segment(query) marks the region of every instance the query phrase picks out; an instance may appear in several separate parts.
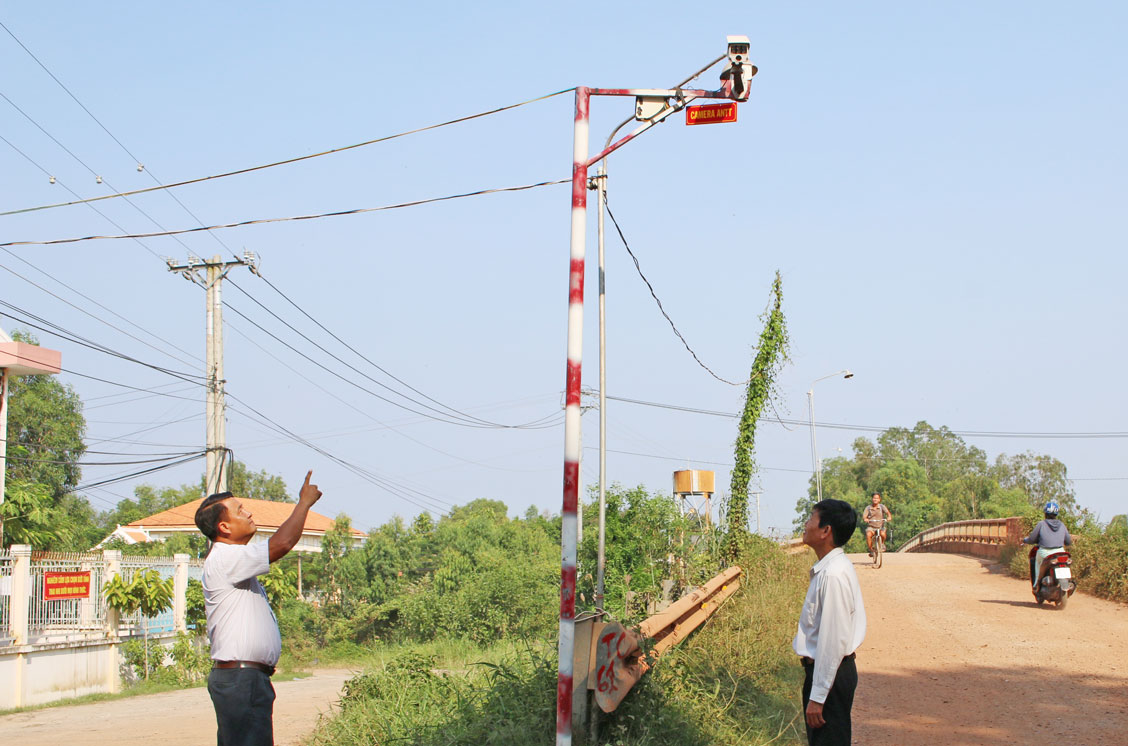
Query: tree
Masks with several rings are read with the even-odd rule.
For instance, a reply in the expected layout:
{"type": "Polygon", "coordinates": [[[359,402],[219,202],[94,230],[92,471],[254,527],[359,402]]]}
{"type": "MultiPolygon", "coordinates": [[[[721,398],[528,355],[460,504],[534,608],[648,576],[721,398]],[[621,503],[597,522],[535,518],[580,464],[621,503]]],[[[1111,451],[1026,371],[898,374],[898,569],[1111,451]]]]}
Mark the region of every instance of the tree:
{"type": "MultiPolygon", "coordinates": [[[[81,478],[80,458],[85,451],[84,439],[86,424],[81,411],[82,403],[73,388],[48,375],[10,377],[9,386],[5,503],[0,513],[4,520],[4,544],[29,543],[38,549],[56,550],[85,549],[98,540],[89,540],[99,532],[92,530],[93,510],[85,499],[71,493],[81,478]]],[[[38,344],[36,337],[16,331],[12,339],[31,344],[38,344]]]]}
{"type": "Polygon", "coordinates": [[[1057,501],[1062,511],[1068,513],[1075,512],[1077,506],[1075,497],[1068,480],[1066,466],[1060,461],[1048,455],[1041,455],[1029,451],[1009,457],[999,455],[992,471],[1002,488],[1014,487],[1025,493],[1030,504],[1040,512],[1046,503],[1052,500],[1057,501]]]}
{"type": "Polygon", "coordinates": [[[3,521],[3,536],[4,546],[15,544],[26,544],[41,549],[49,547],[52,543],[66,539],[59,532],[59,523],[62,517],[53,506],[53,501],[47,485],[20,480],[9,479],[5,486],[5,501],[0,506],[0,517],[3,521]]]}
{"type": "MultiPolygon", "coordinates": [[[[116,575],[103,585],[103,593],[109,606],[124,615],[139,611],[147,620],[173,607],[173,578],[164,579],[156,569],[137,569],[129,583],[123,580],[121,575],[116,575]]],[[[149,676],[148,624],[143,625],[145,660],[145,679],[149,676]]]]}
{"type": "MultiPolygon", "coordinates": [[[[59,498],[69,489],[79,485],[81,469],[78,462],[85,451],[84,439],[86,427],[80,398],[71,386],[62,384],[51,375],[15,376],[9,379],[8,450],[7,478],[47,485],[53,498],[59,498]]],[[[30,344],[38,344],[37,338],[16,331],[11,338],[30,344]]]]}
{"type": "Polygon", "coordinates": [[[788,338],[785,319],[782,310],[782,280],[778,270],[772,285],[771,300],[745,392],[745,401],[736,438],[728,508],[728,534],[726,538],[726,553],[731,559],[738,555],[743,541],[748,536],[748,515],[749,485],[756,468],[753,457],[757,424],[765,406],[775,395],[775,378],[787,358],[788,338]]]}

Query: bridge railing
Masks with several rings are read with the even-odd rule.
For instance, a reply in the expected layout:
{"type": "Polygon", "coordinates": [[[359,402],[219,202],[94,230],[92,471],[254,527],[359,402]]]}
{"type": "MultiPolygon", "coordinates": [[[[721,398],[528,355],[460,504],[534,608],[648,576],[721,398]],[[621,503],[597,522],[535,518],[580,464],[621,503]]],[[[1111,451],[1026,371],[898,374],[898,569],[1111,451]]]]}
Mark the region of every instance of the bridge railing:
{"type": "Polygon", "coordinates": [[[1020,517],[972,520],[946,523],[925,530],[908,540],[898,551],[903,552],[936,552],[957,553],[997,559],[1004,546],[1017,544],[1025,535],[1020,517]]]}

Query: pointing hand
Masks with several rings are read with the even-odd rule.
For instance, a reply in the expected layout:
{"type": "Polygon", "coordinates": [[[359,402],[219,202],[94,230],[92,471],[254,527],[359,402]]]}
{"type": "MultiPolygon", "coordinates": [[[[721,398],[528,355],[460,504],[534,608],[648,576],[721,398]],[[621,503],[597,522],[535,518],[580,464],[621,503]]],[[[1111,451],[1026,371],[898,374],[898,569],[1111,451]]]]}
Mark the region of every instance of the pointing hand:
{"type": "Polygon", "coordinates": [[[299,502],[304,502],[311,505],[316,502],[322,495],[322,493],[316,484],[310,484],[310,479],[313,471],[309,469],[299,493],[299,502]]]}

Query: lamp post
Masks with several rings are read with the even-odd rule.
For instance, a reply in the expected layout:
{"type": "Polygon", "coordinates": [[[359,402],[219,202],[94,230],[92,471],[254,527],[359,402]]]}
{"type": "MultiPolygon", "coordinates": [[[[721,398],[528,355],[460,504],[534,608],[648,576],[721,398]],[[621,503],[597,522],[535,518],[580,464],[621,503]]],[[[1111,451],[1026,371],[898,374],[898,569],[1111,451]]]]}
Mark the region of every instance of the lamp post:
{"type": "Polygon", "coordinates": [[[809,421],[811,441],[812,461],[812,466],[816,481],[817,499],[822,501],[821,484],[821,465],[817,454],[816,435],[814,419],[813,389],[815,384],[820,381],[840,375],[845,379],[852,378],[854,374],[847,368],[815,379],[807,393],[809,409],[809,421]]]}

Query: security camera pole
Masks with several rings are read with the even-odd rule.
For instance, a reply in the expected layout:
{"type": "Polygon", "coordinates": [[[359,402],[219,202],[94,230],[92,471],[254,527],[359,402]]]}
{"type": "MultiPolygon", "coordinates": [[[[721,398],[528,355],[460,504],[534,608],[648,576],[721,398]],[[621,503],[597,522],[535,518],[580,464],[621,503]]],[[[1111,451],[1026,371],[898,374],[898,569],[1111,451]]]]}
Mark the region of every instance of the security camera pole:
{"type": "MultiPolygon", "coordinates": [[[[689,89],[609,89],[577,87],[575,97],[573,177],[572,181],[569,298],[567,345],[564,467],[562,521],[562,563],[558,651],[557,746],[570,746],[572,733],[573,661],[574,657],[577,538],[581,442],[581,409],[582,332],[588,171],[591,166],[696,99],[714,99],[747,100],[750,81],[758,69],[748,62],[749,39],[742,36],[729,36],[727,54],[710,63],[705,70],[727,57],[730,64],[721,72],[722,88],[716,91],[689,89]],[[593,157],[588,157],[589,107],[592,96],[620,96],[636,98],[636,119],[642,122],[640,126],[593,157]]],[[[735,104],[730,117],[717,114],[714,121],[735,121],[735,104]]],[[[687,123],[706,123],[693,118],[687,115],[687,123]]]]}

